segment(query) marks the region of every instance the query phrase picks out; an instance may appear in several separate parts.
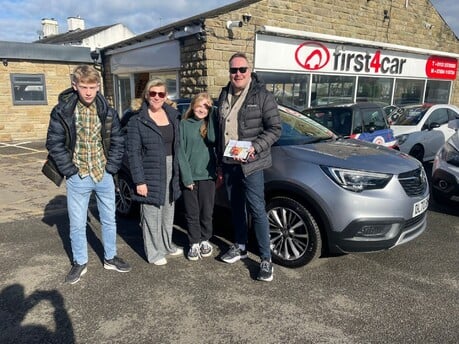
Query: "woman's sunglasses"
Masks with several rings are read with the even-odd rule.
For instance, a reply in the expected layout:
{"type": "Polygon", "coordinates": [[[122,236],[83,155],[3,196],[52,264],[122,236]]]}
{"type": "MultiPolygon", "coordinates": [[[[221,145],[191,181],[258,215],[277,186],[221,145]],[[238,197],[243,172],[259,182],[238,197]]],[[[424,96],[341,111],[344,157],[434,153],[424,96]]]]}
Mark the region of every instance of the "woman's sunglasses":
{"type": "Polygon", "coordinates": [[[157,97],[164,98],[165,98],[166,94],[166,92],[159,92],[153,91],[149,91],[149,96],[152,97],[156,97],[157,94],[159,96],[157,97]]]}
{"type": "Polygon", "coordinates": [[[231,74],[236,74],[238,70],[241,74],[242,74],[246,73],[248,69],[248,67],[232,67],[228,69],[231,74]]]}

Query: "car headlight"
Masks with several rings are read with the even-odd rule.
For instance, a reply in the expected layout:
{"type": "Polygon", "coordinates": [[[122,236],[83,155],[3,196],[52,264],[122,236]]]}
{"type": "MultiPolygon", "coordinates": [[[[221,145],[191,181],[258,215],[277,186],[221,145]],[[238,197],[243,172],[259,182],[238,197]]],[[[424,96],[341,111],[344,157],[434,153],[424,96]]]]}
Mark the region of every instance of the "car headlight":
{"type": "Polygon", "coordinates": [[[398,142],[399,145],[401,145],[408,139],[409,135],[410,134],[401,134],[403,135],[396,136],[396,138],[398,142]]]}
{"type": "Polygon", "coordinates": [[[325,173],[333,180],[339,185],[345,189],[355,192],[361,192],[365,190],[377,189],[381,189],[386,186],[393,176],[392,174],[369,172],[363,171],[338,168],[325,166],[321,166],[325,173]]]}
{"type": "Polygon", "coordinates": [[[443,160],[450,164],[457,166],[459,166],[459,152],[451,144],[447,143],[446,143],[441,150],[439,157],[443,160]]]}

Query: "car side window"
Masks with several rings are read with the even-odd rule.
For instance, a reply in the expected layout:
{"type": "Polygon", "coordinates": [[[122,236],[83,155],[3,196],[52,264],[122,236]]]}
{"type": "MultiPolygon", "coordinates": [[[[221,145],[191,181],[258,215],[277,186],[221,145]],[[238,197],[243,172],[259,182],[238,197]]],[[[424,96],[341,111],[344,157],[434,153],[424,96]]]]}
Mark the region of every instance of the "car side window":
{"type": "Polygon", "coordinates": [[[449,122],[450,120],[459,119],[459,113],[457,113],[454,111],[450,109],[447,109],[449,122]]]}
{"type": "Polygon", "coordinates": [[[437,123],[440,125],[448,123],[448,116],[447,109],[437,109],[433,111],[429,117],[426,124],[429,125],[433,123],[437,123]]]}

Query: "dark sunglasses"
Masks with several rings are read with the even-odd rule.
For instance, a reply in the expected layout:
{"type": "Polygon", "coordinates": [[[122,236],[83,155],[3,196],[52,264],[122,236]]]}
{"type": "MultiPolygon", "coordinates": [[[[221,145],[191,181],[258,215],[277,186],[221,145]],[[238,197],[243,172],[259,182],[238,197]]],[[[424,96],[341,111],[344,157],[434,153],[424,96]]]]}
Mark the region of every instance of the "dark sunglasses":
{"type": "Polygon", "coordinates": [[[232,67],[228,69],[231,74],[236,74],[238,70],[241,74],[242,74],[246,73],[248,69],[248,67],[232,67]]]}
{"type": "Polygon", "coordinates": [[[157,94],[160,98],[165,98],[166,94],[165,92],[159,92],[153,91],[149,91],[149,96],[152,97],[156,97],[157,94]]]}

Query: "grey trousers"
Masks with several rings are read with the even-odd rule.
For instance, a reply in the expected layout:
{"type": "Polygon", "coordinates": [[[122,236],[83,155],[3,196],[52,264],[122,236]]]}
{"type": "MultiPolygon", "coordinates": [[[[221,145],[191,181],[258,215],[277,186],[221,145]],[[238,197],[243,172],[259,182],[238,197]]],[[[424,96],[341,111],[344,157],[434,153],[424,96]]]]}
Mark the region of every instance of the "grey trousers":
{"type": "Polygon", "coordinates": [[[143,234],[145,254],[148,262],[151,263],[155,262],[163,258],[168,254],[176,251],[177,247],[172,242],[172,238],[174,214],[175,207],[173,202],[169,204],[170,185],[172,177],[172,156],[168,156],[166,160],[167,170],[166,204],[159,207],[148,204],[141,204],[141,225],[143,234]]]}

